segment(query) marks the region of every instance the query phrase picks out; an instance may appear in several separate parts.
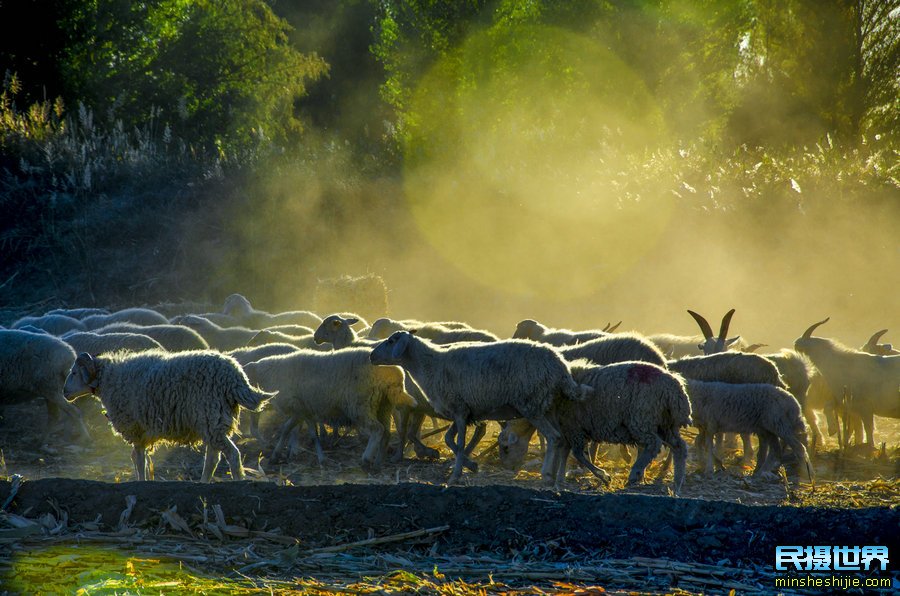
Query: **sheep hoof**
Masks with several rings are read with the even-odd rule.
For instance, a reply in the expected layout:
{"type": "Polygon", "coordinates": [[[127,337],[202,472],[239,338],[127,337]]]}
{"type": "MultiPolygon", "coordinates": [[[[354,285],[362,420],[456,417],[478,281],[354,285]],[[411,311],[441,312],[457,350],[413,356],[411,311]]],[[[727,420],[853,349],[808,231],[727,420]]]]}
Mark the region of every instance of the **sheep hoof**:
{"type": "Polygon", "coordinates": [[[436,449],[425,446],[414,445],[414,450],[417,458],[424,459],[438,459],[440,456],[440,452],[436,449]]]}
{"type": "Polygon", "coordinates": [[[478,472],[479,467],[478,463],[471,460],[466,460],[463,465],[464,467],[474,473],[478,472]]]}

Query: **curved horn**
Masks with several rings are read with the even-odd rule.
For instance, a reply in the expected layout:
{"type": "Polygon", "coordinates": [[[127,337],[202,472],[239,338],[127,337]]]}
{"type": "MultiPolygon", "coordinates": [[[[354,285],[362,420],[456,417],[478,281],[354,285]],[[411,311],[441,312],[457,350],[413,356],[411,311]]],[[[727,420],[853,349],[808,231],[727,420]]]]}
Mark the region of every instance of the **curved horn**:
{"type": "Polygon", "coordinates": [[[692,316],[699,326],[703,334],[705,339],[709,339],[713,337],[711,327],[704,317],[693,311],[689,310],[687,312],[692,316]]]}
{"type": "Polygon", "coordinates": [[[607,332],[612,333],[616,331],[622,323],[621,319],[620,321],[610,327],[606,330],[607,332]]]}
{"type": "Polygon", "coordinates": [[[889,329],[882,329],[871,336],[866,343],[864,347],[872,347],[876,346],[878,341],[889,329]]]}
{"type": "Polygon", "coordinates": [[[810,326],[804,333],[801,338],[807,338],[811,337],[812,332],[819,326],[829,321],[831,317],[827,317],[827,318],[810,326]]]}
{"type": "Polygon", "coordinates": [[[746,353],[750,353],[754,352],[760,348],[768,346],[768,344],[762,343],[756,343],[748,346],[742,350],[746,353]]]}
{"type": "Polygon", "coordinates": [[[726,314],[723,318],[721,323],[719,335],[718,337],[719,341],[724,341],[726,338],[729,326],[732,318],[735,312],[734,308],[729,311],[726,314]]]}

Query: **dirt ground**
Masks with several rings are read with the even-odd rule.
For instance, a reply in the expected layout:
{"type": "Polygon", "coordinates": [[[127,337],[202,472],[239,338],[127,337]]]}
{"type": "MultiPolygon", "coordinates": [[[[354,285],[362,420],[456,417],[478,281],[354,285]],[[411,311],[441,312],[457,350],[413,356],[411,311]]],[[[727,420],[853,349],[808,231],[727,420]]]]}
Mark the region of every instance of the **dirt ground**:
{"type": "MultiPolygon", "coordinates": [[[[477,450],[480,472],[465,474],[462,486],[443,486],[450,469],[449,451],[442,446],[442,432],[426,438],[443,456],[435,462],[408,457],[371,475],[360,471],[361,439],[351,433],[330,441],[321,468],[306,448],[285,464],[271,464],[266,450],[252,438],[239,438],[250,481],[231,482],[226,463],[220,464],[215,483],[201,486],[199,479],[203,454],[196,448],[160,447],[154,455],[156,482],[133,483],[129,447],[110,432],[105,420],[94,406],[86,409],[94,440],[77,443],[44,433],[45,413],[36,403],[0,410],[1,474],[5,479],[15,474],[26,478],[5,511],[28,520],[44,520],[41,534],[5,540],[0,529],[0,586],[19,555],[46,547],[47,540],[98,540],[120,548],[171,552],[225,538],[232,547],[190,556],[203,557],[206,572],[234,573],[239,543],[245,551],[240,558],[272,582],[296,576],[333,578],[355,575],[345,567],[349,557],[371,573],[460,568],[459,560],[480,562],[484,580],[510,569],[522,569],[515,580],[544,588],[550,579],[605,579],[605,588],[647,589],[649,594],[678,587],[714,591],[728,586],[723,576],[691,585],[684,578],[702,577],[701,569],[733,569],[730,581],[752,593],[749,585],[766,592],[776,544],[887,544],[892,552],[900,552],[900,452],[896,420],[878,420],[878,433],[886,439],[884,449],[874,455],[838,451],[833,441],[815,456],[815,485],[804,478],[753,479],[731,452],[728,471],[704,477],[691,460],[682,498],[671,498],[671,475],[663,482],[652,481],[660,461],[648,470],[648,483],[625,490],[624,481],[629,466],[617,456],[604,458],[603,465],[615,478],[609,490],[574,465],[565,490],[558,493],[541,486],[537,443],[524,471],[513,473],[500,467],[490,440],[499,429],[492,427],[477,450]],[[359,545],[370,559],[353,558],[349,554],[311,569],[308,559],[295,554],[304,551],[334,547],[375,538],[376,543],[359,545]],[[635,579],[635,570],[658,563],[690,565],[690,573],[654,575],[655,581],[635,579]],[[128,496],[136,497],[134,505],[122,523],[128,496]],[[609,561],[625,561],[611,576],[609,561]],[[284,561],[286,544],[295,551],[289,562],[284,561]],[[218,529],[210,528],[216,505],[218,529]]],[[[13,485],[0,481],[0,500],[6,501],[13,485]]]]}

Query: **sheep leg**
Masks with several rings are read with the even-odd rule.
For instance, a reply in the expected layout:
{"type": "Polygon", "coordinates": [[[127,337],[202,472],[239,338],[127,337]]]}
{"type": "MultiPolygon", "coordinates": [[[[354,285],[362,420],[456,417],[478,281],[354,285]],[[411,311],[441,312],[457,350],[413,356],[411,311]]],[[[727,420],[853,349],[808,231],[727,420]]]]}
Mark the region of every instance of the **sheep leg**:
{"type": "Polygon", "coordinates": [[[146,481],[145,453],[145,449],[143,447],[135,445],[133,447],[131,456],[136,475],[138,481],[146,481]]]}
{"type": "Polygon", "coordinates": [[[741,459],[742,464],[746,465],[750,462],[753,456],[753,448],[751,440],[751,433],[740,433],[743,451],[741,459]]]}
{"type": "MultiPolygon", "coordinates": [[[[445,443],[450,449],[454,456],[458,456],[457,451],[457,441],[459,440],[456,422],[453,422],[448,429],[444,436],[445,443]]],[[[478,470],[478,464],[469,458],[468,458],[464,448],[463,451],[463,466],[476,474],[478,470]]],[[[465,439],[465,435],[463,432],[463,440],[465,439]]]]}
{"type": "Polygon", "coordinates": [[[821,440],[821,433],[818,427],[818,421],[814,410],[807,405],[803,405],[802,412],[804,417],[809,425],[812,436],[811,448],[814,453],[817,446],[821,440]]]}
{"type": "Polygon", "coordinates": [[[201,483],[210,483],[220,460],[220,450],[207,441],[206,447],[204,464],[201,479],[201,483]]]}
{"type": "Polygon", "coordinates": [[[315,450],[318,464],[321,468],[325,462],[325,457],[319,435],[319,429],[317,424],[308,424],[306,425],[315,450]]]}
{"type": "Polygon", "coordinates": [[[871,412],[867,412],[859,415],[865,432],[865,444],[871,452],[875,450],[874,433],[874,417],[871,412]]]}
{"type": "Polygon", "coordinates": [[[380,420],[373,420],[368,426],[368,441],[362,457],[362,466],[363,470],[369,473],[377,472],[380,467],[380,452],[381,447],[384,443],[385,438],[389,439],[389,435],[385,430],[384,423],[380,420]]]}
{"type": "MultiPolygon", "coordinates": [[[[554,464],[556,445],[562,438],[561,433],[556,424],[544,415],[527,419],[543,436],[546,441],[546,447],[544,459],[541,470],[542,481],[547,484],[552,484],[554,480],[552,475],[555,470],[554,464]]],[[[583,452],[583,443],[580,450],[585,460],[587,459],[583,452]]]]}
{"type": "Polygon", "coordinates": [[[754,476],[755,476],[761,473],[769,456],[769,437],[764,434],[759,434],[759,448],[757,452],[756,465],[752,474],[754,476]]]}
{"type": "Polygon", "coordinates": [[[448,484],[454,484],[458,482],[461,477],[465,459],[467,459],[465,451],[466,443],[466,423],[465,419],[461,417],[457,417],[452,425],[456,427],[456,447],[455,452],[456,456],[453,470],[448,480],[448,484]]]}
{"type": "Polygon", "coordinates": [[[229,437],[225,437],[225,441],[224,448],[220,450],[224,454],[229,466],[233,480],[244,480],[244,473],[241,454],[238,448],[229,437]]]}
{"type": "Polygon", "coordinates": [[[714,465],[713,461],[714,457],[714,448],[713,439],[714,433],[710,432],[700,433],[697,438],[698,442],[702,436],[703,437],[702,446],[705,451],[705,460],[704,473],[707,475],[711,475],[714,469],[714,465]]]}
{"type": "Polygon", "coordinates": [[[600,445],[598,441],[591,441],[589,446],[587,450],[587,457],[593,462],[597,462],[597,457],[600,445]]]}
{"type": "Polygon", "coordinates": [[[560,441],[556,448],[555,461],[555,477],[554,490],[560,491],[565,481],[565,475],[568,458],[571,451],[571,447],[566,441],[560,441]]]}
{"type": "Polygon", "coordinates": [[[280,455],[290,433],[297,424],[298,420],[292,416],[285,422],[279,430],[276,443],[271,455],[271,460],[275,462],[279,461],[280,455]]]}
{"type": "Polygon", "coordinates": [[[783,439],[785,443],[789,446],[795,455],[801,458],[806,467],[809,479],[812,484],[814,481],[814,475],[808,453],[802,441],[796,437],[791,435],[787,435],[783,439]]]}
{"type": "Polygon", "coordinates": [[[414,417],[411,413],[410,408],[406,407],[396,408],[394,415],[398,439],[397,449],[391,458],[391,462],[398,462],[402,461],[408,438],[410,423],[414,417]]]}
{"type": "Polygon", "coordinates": [[[440,457],[440,452],[436,449],[429,447],[422,442],[421,437],[421,429],[425,419],[425,413],[413,411],[410,417],[409,424],[407,431],[408,435],[408,439],[412,442],[415,453],[418,458],[425,459],[436,459],[440,457]]]}
{"type": "Polygon", "coordinates": [[[649,434],[637,438],[642,440],[642,446],[639,448],[637,457],[630,471],[626,486],[632,486],[643,482],[645,470],[648,466],[659,453],[662,445],[661,439],[655,434],[649,434]]]}
{"type": "Polygon", "coordinates": [[[249,423],[249,432],[251,436],[261,443],[264,441],[259,430],[259,424],[260,412],[252,411],[247,411],[249,423]]]}
{"type": "Polygon", "coordinates": [[[573,441],[571,448],[571,453],[578,462],[601,480],[607,488],[611,482],[611,476],[604,470],[596,466],[589,460],[584,452],[584,446],[577,441],[573,441]]]}
{"type": "Polygon", "coordinates": [[[677,497],[681,494],[686,472],[686,465],[688,450],[687,445],[677,429],[669,429],[662,438],[665,443],[669,448],[669,453],[660,476],[655,479],[661,481],[668,469],[668,462],[674,459],[674,467],[673,480],[674,484],[673,491],[677,497]]]}

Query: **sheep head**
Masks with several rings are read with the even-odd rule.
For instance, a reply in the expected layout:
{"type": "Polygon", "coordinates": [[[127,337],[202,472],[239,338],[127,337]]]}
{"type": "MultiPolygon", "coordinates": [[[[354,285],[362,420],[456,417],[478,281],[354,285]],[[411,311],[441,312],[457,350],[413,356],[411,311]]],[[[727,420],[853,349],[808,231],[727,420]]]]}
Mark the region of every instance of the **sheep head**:
{"type": "Polygon", "coordinates": [[[407,351],[413,339],[413,334],[405,331],[397,331],[388,338],[376,346],[370,354],[370,363],[377,365],[398,365],[407,351]]]}
{"type": "Polygon", "coordinates": [[[236,293],[227,297],[224,303],[223,312],[225,314],[233,316],[245,316],[251,314],[253,310],[251,305],[248,299],[242,295],[236,293]]]}
{"type": "Polygon", "coordinates": [[[884,344],[879,344],[878,341],[888,330],[883,328],[871,336],[864,346],[861,347],[860,350],[867,353],[881,356],[885,356],[900,355],[900,351],[894,349],[892,345],[888,343],[884,344]]]}
{"type": "Polygon", "coordinates": [[[88,353],[85,352],[78,355],[65,382],[63,392],[64,397],[69,401],[73,401],[86,395],[95,395],[99,383],[98,374],[98,367],[95,359],[88,353]]]}
{"type": "Polygon", "coordinates": [[[517,324],[516,330],[513,335],[513,339],[526,339],[537,340],[541,338],[545,330],[545,327],[536,321],[531,319],[524,319],[517,324]]]}
{"type": "Polygon", "coordinates": [[[721,322],[720,329],[718,337],[714,336],[710,325],[704,317],[693,311],[689,310],[687,311],[694,319],[702,331],[705,341],[697,346],[705,354],[709,355],[726,351],[729,347],[740,339],[740,335],[728,340],[727,335],[731,320],[736,310],[731,308],[724,316],[721,322]]]}
{"type": "Polygon", "coordinates": [[[336,313],[325,318],[316,330],[313,337],[316,344],[331,343],[335,348],[340,349],[349,346],[357,338],[351,326],[360,320],[356,318],[344,318],[336,313]]]}

